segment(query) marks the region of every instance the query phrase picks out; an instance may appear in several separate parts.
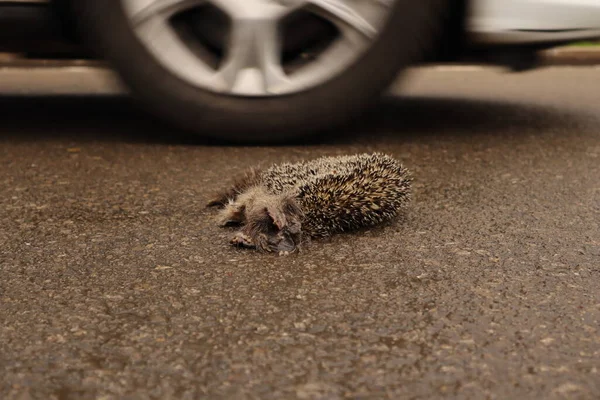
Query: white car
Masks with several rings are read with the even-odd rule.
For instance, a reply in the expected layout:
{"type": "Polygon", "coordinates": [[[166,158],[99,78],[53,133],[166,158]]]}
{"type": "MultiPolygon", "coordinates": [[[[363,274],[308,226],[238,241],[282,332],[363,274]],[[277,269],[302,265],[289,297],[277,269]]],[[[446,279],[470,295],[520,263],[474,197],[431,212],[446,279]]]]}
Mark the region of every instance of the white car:
{"type": "Polygon", "coordinates": [[[405,68],[425,62],[458,61],[467,57],[525,68],[535,66],[533,56],[539,50],[566,43],[600,37],[600,0],[53,0],[0,0],[0,26],[23,28],[33,23],[37,30],[30,29],[30,37],[49,31],[64,33],[67,39],[84,38],[89,48],[110,62],[134,94],[152,110],[181,127],[201,135],[240,141],[277,141],[317,133],[347,121],[367,108],[405,68]],[[35,16],[58,16],[62,29],[55,29],[54,22],[41,22],[35,16]]]}

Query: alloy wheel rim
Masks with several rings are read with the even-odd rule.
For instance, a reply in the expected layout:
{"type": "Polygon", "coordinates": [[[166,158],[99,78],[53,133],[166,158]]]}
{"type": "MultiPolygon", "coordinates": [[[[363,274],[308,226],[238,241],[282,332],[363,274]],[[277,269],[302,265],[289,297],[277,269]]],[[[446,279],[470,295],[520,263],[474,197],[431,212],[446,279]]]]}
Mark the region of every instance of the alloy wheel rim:
{"type": "Polygon", "coordinates": [[[395,0],[121,0],[124,10],[137,37],[162,66],[191,85],[213,92],[237,96],[276,96],[295,93],[315,87],[334,77],[345,70],[367,51],[377,39],[387,21],[395,0]],[[175,23],[177,17],[207,6],[218,10],[224,17],[226,34],[220,56],[206,57],[211,51],[198,51],[201,40],[193,35],[182,35],[175,23]],[[316,46],[319,50],[313,54],[301,53],[291,62],[283,57],[287,20],[300,13],[313,16],[334,29],[335,35],[328,37],[325,45],[316,46]]]}

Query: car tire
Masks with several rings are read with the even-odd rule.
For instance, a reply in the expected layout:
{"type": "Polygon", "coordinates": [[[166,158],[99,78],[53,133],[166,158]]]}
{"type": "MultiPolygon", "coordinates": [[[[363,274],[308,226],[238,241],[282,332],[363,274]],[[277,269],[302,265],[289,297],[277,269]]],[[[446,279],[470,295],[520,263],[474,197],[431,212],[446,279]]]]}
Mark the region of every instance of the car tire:
{"type": "Polygon", "coordinates": [[[120,0],[73,0],[72,9],[77,26],[90,45],[100,52],[119,74],[134,95],[160,116],[186,130],[202,136],[238,142],[273,143],[311,135],[345,122],[360,114],[385,90],[403,69],[421,60],[424,55],[435,43],[447,5],[446,0],[396,0],[390,11],[387,22],[371,45],[360,58],[343,71],[320,85],[288,95],[252,98],[219,93],[191,85],[165,68],[140,41],[132,29],[120,0]]]}

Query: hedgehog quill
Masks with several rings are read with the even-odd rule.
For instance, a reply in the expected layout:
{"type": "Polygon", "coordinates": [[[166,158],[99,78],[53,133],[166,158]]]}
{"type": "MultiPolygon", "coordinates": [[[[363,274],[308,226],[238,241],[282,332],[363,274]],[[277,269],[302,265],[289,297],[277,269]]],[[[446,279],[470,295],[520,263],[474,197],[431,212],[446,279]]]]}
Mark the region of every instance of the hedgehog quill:
{"type": "Polygon", "coordinates": [[[229,188],[217,194],[207,205],[221,208],[218,219],[219,226],[241,226],[231,240],[231,244],[284,255],[294,252],[308,238],[320,238],[376,225],[393,219],[406,207],[410,199],[412,178],[409,171],[394,157],[380,153],[325,157],[307,161],[274,165],[264,170],[250,169],[234,180],[229,188]]]}

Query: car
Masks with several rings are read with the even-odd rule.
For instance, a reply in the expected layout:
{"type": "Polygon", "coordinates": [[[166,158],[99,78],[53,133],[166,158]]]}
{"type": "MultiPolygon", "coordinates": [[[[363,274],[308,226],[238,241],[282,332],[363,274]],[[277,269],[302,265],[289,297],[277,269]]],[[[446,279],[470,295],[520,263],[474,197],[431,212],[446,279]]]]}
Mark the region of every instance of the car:
{"type": "Polygon", "coordinates": [[[50,57],[68,57],[69,52],[106,61],[119,75],[135,97],[157,115],[194,134],[239,142],[275,142],[317,134],[345,123],[369,108],[398,75],[410,67],[427,63],[455,62],[465,60],[506,65],[516,70],[535,68],[538,51],[563,44],[600,37],[600,0],[216,0],[0,0],[0,50],[50,57]]]}

